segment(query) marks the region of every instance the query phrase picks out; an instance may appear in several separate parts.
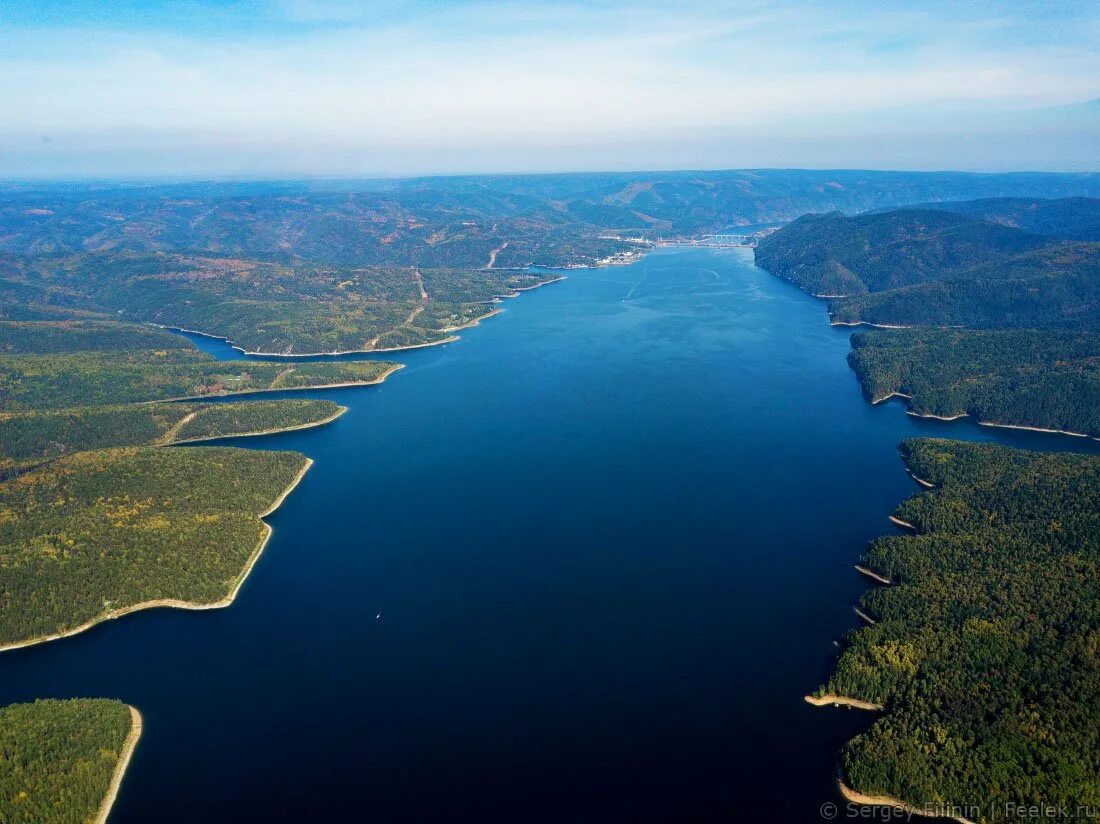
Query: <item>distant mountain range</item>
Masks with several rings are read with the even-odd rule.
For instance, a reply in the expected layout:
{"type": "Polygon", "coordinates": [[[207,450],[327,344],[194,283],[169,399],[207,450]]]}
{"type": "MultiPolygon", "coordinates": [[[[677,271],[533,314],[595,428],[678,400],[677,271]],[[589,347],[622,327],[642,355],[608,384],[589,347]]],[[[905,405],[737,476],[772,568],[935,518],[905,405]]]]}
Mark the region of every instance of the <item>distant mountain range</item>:
{"type": "Polygon", "coordinates": [[[11,183],[0,192],[0,252],[35,254],[98,250],[165,251],[194,250],[288,262],[311,261],[343,265],[389,264],[456,267],[485,265],[491,251],[508,241],[496,265],[584,263],[615,250],[596,240],[601,231],[626,231],[648,235],[696,235],[733,226],[788,222],[808,212],[842,211],[848,213],[922,203],[981,198],[1029,198],[1100,197],[1100,174],[986,174],[858,171],[762,170],[453,177],[352,181],[141,184],[128,185],[11,183]]]}

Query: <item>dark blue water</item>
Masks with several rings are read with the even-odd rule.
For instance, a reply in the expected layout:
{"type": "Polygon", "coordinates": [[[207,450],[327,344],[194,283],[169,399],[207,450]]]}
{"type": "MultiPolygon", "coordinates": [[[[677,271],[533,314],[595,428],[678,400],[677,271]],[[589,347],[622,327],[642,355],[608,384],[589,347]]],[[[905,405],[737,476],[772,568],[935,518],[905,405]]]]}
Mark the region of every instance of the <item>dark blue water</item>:
{"type": "MultiPolygon", "coordinates": [[[[527,294],[454,344],[397,355],[408,366],[381,386],[312,393],[352,407],[332,426],[240,442],[251,448],[298,449],[317,460],[307,478],[270,521],[276,533],[234,606],[211,612],[151,611],[110,622],[83,635],[0,657],[0,704],[48,696],[114,696],[141,708],[147,725],[111,822],[280,822],[284,821],[713,819],[815,822],[819,805],[834,798],[835,752],[871,719],[856,711],[811,708],[801,698],[824,678],[841,635],[857,624],[850,608],[865,585],[851,565],[899,501],[917,491],[896,454],[897,442],[912,434],[977,438],[1036,448],[1091,448],[1077,439],[912,419],[899,404],[868,406],[845,362],[847,336],[827,326],[822,304],[752,266],[750,251],[671,250],[624,268],[571,272],[568,280],[527,294]]],[[[223,343],[200,339],[217,356],[240,357],[223,343]]]]}

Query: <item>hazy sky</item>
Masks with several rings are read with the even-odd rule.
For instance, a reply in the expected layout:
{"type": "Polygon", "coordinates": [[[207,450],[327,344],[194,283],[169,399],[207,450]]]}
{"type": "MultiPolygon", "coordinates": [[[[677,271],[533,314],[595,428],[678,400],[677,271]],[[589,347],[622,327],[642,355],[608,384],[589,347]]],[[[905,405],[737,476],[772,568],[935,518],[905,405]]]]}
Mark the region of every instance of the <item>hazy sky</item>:
{"type": "Polygon", "coordinates": [[[714,0],[569,2],[546,0],[495,2],[245,0],[238,2],[187,0],[0,0],[0,176],[396,175],[426,173],[782,166],[994,170],[1019,169],[1100,170],[1100,2],[910,2],[887,0],[868,2],[718,2],[714,0]]]}

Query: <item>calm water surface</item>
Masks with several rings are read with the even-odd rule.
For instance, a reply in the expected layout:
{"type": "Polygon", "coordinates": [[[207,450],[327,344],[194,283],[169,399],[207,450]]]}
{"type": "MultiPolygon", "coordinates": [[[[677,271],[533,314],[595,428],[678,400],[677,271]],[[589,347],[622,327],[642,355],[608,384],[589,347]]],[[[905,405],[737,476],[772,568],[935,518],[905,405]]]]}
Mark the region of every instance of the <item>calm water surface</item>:
{"type": "MultiPolygon", "coordinates": [[[[455,344],[394,355],[408,365],[382,386],[309,393],[351,406],[345,417],[324,428],[238,442],[251,448],[300,450],[317,461],[302,485],[270,519],[276,534],[232,608],[207,612],[153,611],[110,622],[83,635],[0,657],[0,704],[50,696],[114,696],[141,708],[147,725],[111,822],[202,822],[688,819],[818,821],[818,806],[834,799],[835,751],[871,719],[856,711],[811,708],[801,698],[826,676],[838,638],[857,624],[850,608],[865,585],[851,567],[868,539],[892,528],[885,518],[916,487],[903,470],[895,445],[913,434],[991,440],[1033,448],[1092,448],[1074,439],[913,419],[896,403],[870,407],[846,365],[847,335],[827,326],[822,304],[752,266],[749,251],[669,250],[627,267],[569,273],[568,280],[525,295],[455,344]]],[[[200,339],[217,356],[239,357],[221,342],[200,339]]]]}

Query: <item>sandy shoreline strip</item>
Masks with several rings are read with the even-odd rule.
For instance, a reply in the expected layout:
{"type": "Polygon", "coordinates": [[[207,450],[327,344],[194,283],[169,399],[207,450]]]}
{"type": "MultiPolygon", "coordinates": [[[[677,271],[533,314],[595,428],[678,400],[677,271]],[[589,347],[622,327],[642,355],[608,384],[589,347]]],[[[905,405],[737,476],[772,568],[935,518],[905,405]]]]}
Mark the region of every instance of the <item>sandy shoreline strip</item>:
{"type": "Polygon", "coordinates": [[[804,696],[804,700],[811,705],[819,707],[830,706],[842,706],[871,711],[881,711],[885,708],[881,705],[859,699],[827,693],[820,696],[816,696],[808,695],[804,696]]]}
{"type": "Polygon", "coordinates": [[[830,325],[837,327],[852,327],[865,326],[882,329],[909,329],[914,327],[903,325],[879,324],[863,321],[848,322],[850,321],[839,321],[830,319],[830,325]]]}
{"type": "Polygon", "coordinates": [[[909,400],[911,399],[911,395],[906,394],[899,391],[893,391],[886,395],[871,401],[872,405],[876,405],[889,400],[892,398],[897,397],[909,400]]]}
{"type": "Polygon", "coordinates": [[[984,421],[978,421],[978,424],[982,426],[1004,428],[1017,430],[1032,431],[1051,434],[1058,434],[1081,438],[1091,438],[1100,441],[1100,437],[1092,436],[1085,433],[1081,433],[1064,430],[1036,427],[1020,425],[1015,425],[984,421]]]}
{"type": "MultiPolygon", "coordinates": [[[[0,653],[7,652],[69,637],[82,633],[106,621],[116,619],[135,612],[156,608],[168,607],[196,611],[225,608],[232,604],[267,545],[273,533],[273,528],[263,521],[263,533],[255,549],[227,595],[216,602],[200,603],[171,598],[156,599],[105,612],[69,630],[0,646],[0,653]]],[[[305,464],[288,486],[268,509],[259,515],[261,519],[273,513],[299,484],[313,463],[312,459],[306,458],[305,464]]]]}
{"type": "MultiPolygon", "coordinates": [[[[444,327],[441,331],[448,333],[454,332],[474,327],[480,324],[480,322],[503,312],[503,308],[495,307],[487,313],[476,317],[461,325],[444,327]]],[[[458,338],[453,336],[448,339],[451,341],[458,340],[458,338]]]]}
{"type": "Polygon", "coordinates": [[[853,606],[853,611],[858,617],[869,625],[874,625],[877,623],[875,619],[871,618],[868,614],[864,612],[857,606],[853,606]]]}
{"type": "Polygon", "coordinates": [[[912,524],[897,517],[893,515],[889,515],[889,520],[898,526],[915,531],[916,531],[916,527],[912,524]]]}
{"type": "MultiPolygon", "coordinates": [[[[170,331],[193,334],[221,341],[247,356],[287,359],[295,358],[299,359],[360,354],[370,354],[405,351],[442,345],[456,341],[459,337],[451,335],[439,340],[400,346],[363,349],[338,350],[323,352],[301,353],[286,353],[250,351],[238,345],[231,339],[224,336],[187,328],[150,322],[150,325],[170,331]]],[[[496,309],[486,314],[476,317],[468,323],[452,327],[447,327],[439,331],[446,333],[473,327],[486,318],[498,313],[501,309],[496,309]]],[[[566,276],[562,275],[528,286],[513,288],[514,293],[530,291],[539,287],[565,280],[566,276]]],[[[496,299],[517,297],[518,294],[496,296],[496,299]]],[[[312,388],[330,388],[328,387],[308,387],[312,388]]]]}
{"type": "Polygon", "coordinates": [[[858,572],[884,585],[891,585],[894,583],[889,579],[884,577],[876,573],[867,567],[858,564],[854,566],[858,572]]]}
{"type": "MultiPolygon", "coordinates": [[[[882,806],[891,807],[902,810],[908,814],[932,818],[940,818],[945,817],[938,812],[932,811],[924,811],[901,800],[888,796],[874,796],[861,793],[848,786],[842,778],[838,777],[838,789],[842,796],[849,802],[869,806],[882,806]]],[[[975,822],[960,816],[948,816],[952,819],[963,824],[976,824],[975,822]]]]}
{"type": "MultiPolygon", "coordinates": [[[[1007,424],[988,421],[976,421],[979,425],[984,426],[1062,435],[1081,438],[1089,438],[1100,441],[1100,436],[1095,436],[1084,433],[1065,430],[1032,426],[1007,424]]],[[[906,410],[907,414],[917,418],[938,420],[948,422],[958,420],[969,416],[966,411],[951,415],[939,415],[927,412],[918,412],[910,408],[906,410]]],[[[876,405],[895,397],[912,401],[912,396],[898,391],[894,391],[882,397],[870,400],[872,404],[876,405]]]]}
{"type": "Polygon", "coordinates": [[[296,358],[301,359],[359,354],[371,354],[383,352],[390,352],[421,348],[438,345],[451,342],[454,338],[404,346],[384,348],[340,350],[306,353],[285,353],[254,351],[246,350],[227,337],[189,328],[152,323],[153,326],[173,332],[183,332],[222,341],[238,352],[248,356],[288,359],[296,358]]]}
{"type": "Polygon", "coordinates": [[[907,414],[914,417],[926,419],[931,419],[950,422],[956,420],[969,416],[965,412],[956,414],[951,416],[942,416],[931,413],[922,412],[918,412],[911,410],[907,410],[907,414]]]}
{"type": "Polygon", "coordinates": [[[201,401],[205,399],[220,397],[244,397],[257,394],[276,392],[317,390],[339,388],[369,386],[381,384],[393,373],[405,367],[405,364],[393,363],[383,374],[376,378],[369,380],[305,386],[281,387],[235,391],[226,391],[201,395],[184,396],[136,402],[134,405],[169,403],[181,401],[201,401]]]}
{"type": "Polygon", "coordinates": [[[106,794],[97,812],[92,820],[93,824],[105,824],[116,800],[125,774],[143,731],[143,720],[139,711],[134,706],[128,706],[131,717],[131,723],[130,730],[124,742],[106,794]]]}
{"type": "Polygon", "coordinates": [[[260,436],[309,429],[325,425],[336,420],[348,411],[348,407],[340,406],[334,414],[322,420],[286,427],[278,427],[265,430],[224,435],[214,435],[188,439],[167,441],[162,445],[182,445],[219,440],[260,436]]]}

